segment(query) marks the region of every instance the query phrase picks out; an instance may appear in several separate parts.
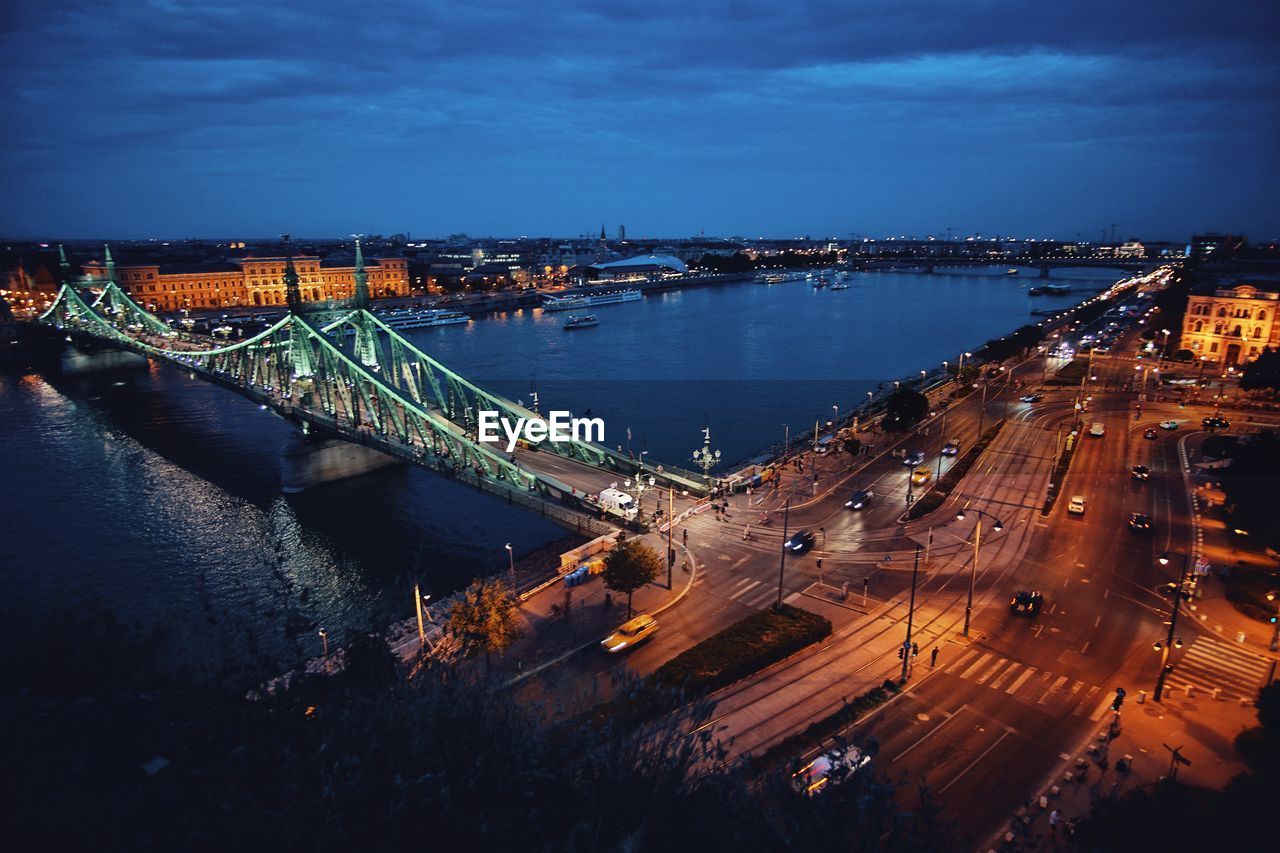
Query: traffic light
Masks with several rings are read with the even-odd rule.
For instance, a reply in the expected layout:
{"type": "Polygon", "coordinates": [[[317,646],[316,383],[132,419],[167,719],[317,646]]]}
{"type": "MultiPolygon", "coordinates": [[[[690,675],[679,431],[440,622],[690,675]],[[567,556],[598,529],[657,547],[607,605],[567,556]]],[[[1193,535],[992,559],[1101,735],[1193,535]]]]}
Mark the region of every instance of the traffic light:
{"type": "Polygon", "coordinates": [[[918,644],[914,641],[911,645],[911,651],[912,657],[918,656],[919,652],[918,644]]]}

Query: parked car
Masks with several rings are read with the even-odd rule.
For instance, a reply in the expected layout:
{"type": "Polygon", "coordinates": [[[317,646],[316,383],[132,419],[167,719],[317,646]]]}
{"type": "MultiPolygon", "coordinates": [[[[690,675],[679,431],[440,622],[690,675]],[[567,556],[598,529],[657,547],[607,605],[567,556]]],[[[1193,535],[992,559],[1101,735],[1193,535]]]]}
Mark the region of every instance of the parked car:
{"type": "Polygon", "coordinates": [[[811,532],[807,530],[798,530],[790,536],[784,544],[786,550],[796,554],[802,554],[812,548],[816,541],[815,535],[811,532]]]}
{"type": "Polygon", "coordinates": [[[1150,472],[1148,467],[1143,465],[1136,465],[1131,468],[1131,477],[1135,480],[1148,480],[1150,472]]]}
{"type": "Polygon", "coordinates": [[[645,614],[637,616],[626,622],[601,642],[601,647],[610,654],[619,652],[627,648],[633,647],[654,634],[658,628],[658,624],[652,616],[645,614]]]}
{"type": "Polygon", "coordinates": [[[1023,590],[1014,595],[1010,603],[1010,612],[1016,615],[1027,615],[1034,618],[1039,615],[1043,602],[1043,594],[1037,590],[1023,590]]]}
{"type": "Polygon", "coordinates": [[[834,748],[818,756],[793,775],[793,786],[796,791],[807,796],[812,796],[821,792],[834,780],[836,784],[846,781],[871,760],[869,756],[854,746],[834,748]]]}
{"type": "Polygon", "coordinates": [[[1128,521],[1128,525],[1130,529],[1136,532],[1150,532],[1151,528],[1151,521],[1149,516],[1143,513],[1138,513],[1134,512],[1129,514],[1128,521]]]}
{"type": "Polygon", "coordinates": [[[850,499],[845,504],[846,508],[854,510],[862,510],[870,501],[875,496],[871,489],[861,489],[854,492],[850,499]]]}
{"type": "Polygon", "coordinates": [[[1070,498],[1067,509],[1067,513],[1083,515],[1085,512],[1085,497],[1077,495],[1070,498]]]}
{"type": "Polygon", "coordinates": [[[911,476],[911,482],[915,485],[924,485],[932,478],[932,470],[928,467],[919,467],[914,470],[911,476]]]}
{"type": "Polygon", "coordinates": [[[960,444],[956,441],[947,441],[941,449],[941,454],[945,456],[957,456],[960,450],[960,444]]]}

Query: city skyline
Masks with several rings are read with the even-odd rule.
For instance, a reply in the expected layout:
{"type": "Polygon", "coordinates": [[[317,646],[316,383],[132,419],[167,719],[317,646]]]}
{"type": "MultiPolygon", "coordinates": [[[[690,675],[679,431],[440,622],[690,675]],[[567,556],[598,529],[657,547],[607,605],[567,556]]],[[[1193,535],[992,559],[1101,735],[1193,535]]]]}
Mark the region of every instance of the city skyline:
{"type": "Polygon", "coordinates": [[[994,2],[958,14],[941,3],[887,11],[812,4],[784,11],[753,3],[711,4],[691,13],[665,3],[625,4],[602,11],[570,2],[534,12],[518,4],[430,10],[403,4],[376,17],[313,5],[304,12],[233,5],[56,3],[15,7],[5,35],[6,95],[15,128],[0,155],[0,172],[15,199],[0,222],[6,237],[172,238],[280,233],[579,234],[600,220],[641,235],[795,236],[1015,234],[1092,241],[1115,225],[1116,238],[1179,241],[1198,231],[1232,232],[1267,241],[1280,229],[1266,200],[1280,173],[1272,154],[1280,103],[1280,64],[1274,54],[1277,10],[1229,2],[1208,21],[1194,3],[1027,9],[994,2]]]}

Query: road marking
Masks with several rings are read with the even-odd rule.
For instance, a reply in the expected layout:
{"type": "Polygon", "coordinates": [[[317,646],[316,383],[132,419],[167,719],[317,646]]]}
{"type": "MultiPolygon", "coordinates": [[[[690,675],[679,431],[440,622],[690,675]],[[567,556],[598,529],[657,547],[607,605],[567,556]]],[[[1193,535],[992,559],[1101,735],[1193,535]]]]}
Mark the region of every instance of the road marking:
{"type": "Polygon", "coordinates": [[[764,583],[759,580],[752,580],[746,587],[732,594],[730,597],[736,600],[741,600],[742,596],[764,583]]]}
{"type": "Polygon", "coordinates": [[[930,737],[967,708],[967,705],[963,705],[946,719],[910,745],[891,760],[898,761],[924,741],[930,737]]]}
{"type": "Polygon", "coordinates": [[[1095,628],[1099,627],[1101,619],[1100,615],[1096,617],[1094,625],[1095,628]]]}
{"type": "Polygon", "coordinates": [[[1007,694],[1012,695],[1028,680],[1038,671],[1033,667],[1028,667],[1026,671],[1021,674],[1005,691],[1007,694]]]}
{"type": "Polygon", "coordinates": [[[998,658],[992,666],[984,672],[981,676],[976,679],[975,683],[980,684],[984,684],[989,677],[998,669],[1004,666],[1008,661],[1002,658],[998,658]]]}
{"type": "Polygon", "coordinates": [[[1036,704],[1044,704],[1050,694],[1058,691],[1068,680],[1068,676],[1059,676],[1057,680],[1041,695],[1036,704]]]}
{"type": "Polygon", "coordinates": [[[973,656],[979,653],[974,649],[970,649],[965,651],[944,667],[943,672],[949,672],[973,659],[973,656]]]}
{"type": "Polygon", "coordinates": [[[1114,700],[1113,696],[1107,695],[1102,700],[1098,707],[1090,715],[1089,720],[1096,722],[1100,721],[1104,713],[1109,710],[1114,700]]]}
{"type": "Polygon", "coordinates": [[[739,567],[748,561],[750,555],[745,555],[735,562],[730,568],[731,570],[739,567]]]}
{"type": "Polygon", "coordinates": [[[1013,673],[1017,672],[1021,664],[1014,663],[999,674],[996,678],[992,680],[989,686],[994,690],[999,688],[1013,673]]]}
{"type": "Polygon", "coordinates": [[[1045,626],[1042,624],[1038,624],[1034,630],[1034,636],[1038,639],[1045,626]]]}
{"type": "MultiPolygon", "coordinates": [[[[728,597],[734,597],[747,586],[753,583],[753,579],[749,578],[744,578],[737,582],[728,594],[728,597]]],[[[759,580],[754,582],[759,583],[759,580]]]]}
{"type": "Polygon", "coordinates": [[[962,673],[957,674],[960,679],[967,679],[969,675],[983,665],[988,659],[993,656],[989,653],[983,653],[975,662],[962,673]]]}
{"type": "Polygon", "coordinates": [[[784,599],[784,603],[788,604],[792,604],[796,600],[801,597],[801,592],[793,592],[784,599]]]}
{"type": "Polygon", "coordinates": [[[1080,654],[1083,655],[1087,654],[1087,651],[1091,641],[1086,641],[1080,651],[1080,654]]]}
{"type": "Polygon", "coordinates": [[[999,738],[989,747],[985,750],[972,762],[946,785],[939,790],[939,794],[943,793],[975,766],[1013,731],[1010,727],[1006,727],[999,738]]]}

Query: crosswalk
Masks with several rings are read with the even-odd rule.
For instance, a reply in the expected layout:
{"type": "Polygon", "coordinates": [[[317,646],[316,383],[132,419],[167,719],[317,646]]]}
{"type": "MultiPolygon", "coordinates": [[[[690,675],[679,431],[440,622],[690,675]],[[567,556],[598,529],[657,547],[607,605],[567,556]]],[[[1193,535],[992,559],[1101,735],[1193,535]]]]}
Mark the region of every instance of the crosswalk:
{"type": "MultiPolygon", "coordinates": [[[[739,579],[728,586],[716,591],[717,594],[750,608],[755,609],[777,601],[777,586],[773,583],[767,583],[763,580],[746,577],[739,579]]],[[[799,592],[784,594],[784,602],[790,604],[802,596],[799,592]]],[[[695,586],[701,586],[705,578],[700,576],[695,582],[695,586]]]]}
{"type": "Polygon", "coordinates": [[[1220,689],[1222,698],[1237,699],[1253,699],[1268,677],[1272,665],[1269,659],[1246,653],[1228,644],[1210,637],[1198,637],[1187,649],[1181,659],[1174,661],[1174,669],[1169,678],[1169,686],[1177,690],[1188,685],[1200,690],[1209,691],[1220,689]]]}
{"type": "Polygon", "coordinates": [[[1047,710],[1056,710],[1064,705],[1071,705],[1069,713],[1079,716],[1088,715],[1091,720],[1100,720],[1113,700],[1112,694],[1100,687],[1035,667],[977,648],[970,648],[960,652],[948,662],[937,666],[939,670],[953,677],[997,691],[1030,705],[1038,706],[1047,710]]]}

